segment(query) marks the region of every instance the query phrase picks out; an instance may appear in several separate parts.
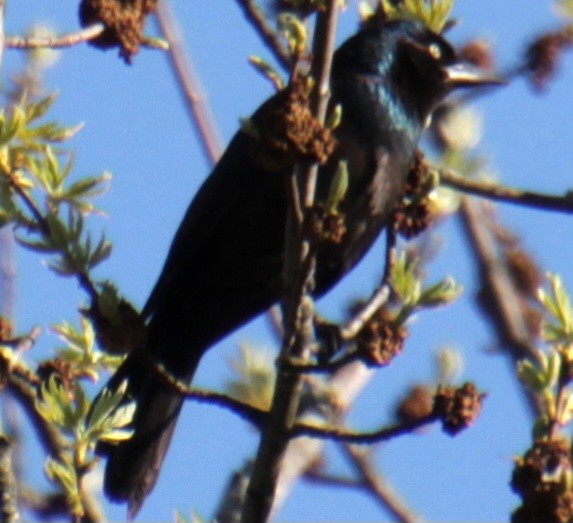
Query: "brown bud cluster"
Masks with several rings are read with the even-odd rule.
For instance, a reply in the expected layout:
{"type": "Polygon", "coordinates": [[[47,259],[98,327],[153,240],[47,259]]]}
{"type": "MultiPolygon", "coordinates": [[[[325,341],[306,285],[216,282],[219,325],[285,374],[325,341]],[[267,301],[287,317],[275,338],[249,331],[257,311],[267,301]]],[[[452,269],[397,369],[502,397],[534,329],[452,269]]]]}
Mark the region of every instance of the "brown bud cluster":
{"type": "Polygon", "coordinates": [[[313,116],[310,108],[309,89],[305,79],[297,80],[288,88],[276,95],[267,106],[261,117],[261,123],[257,122],[257,129],[259,133],[254,152],[259,163],[268,170],[290,170],[296,164],[302,161],[316,161],[321,164],[325,163],[334,150],[337,144],[331,129],[322,126],[313,116]]]}
{"type": "Polygon", "coordinates": [[[395,207],[393,219],[393,227],[395,232],[408,239],[417,236],[427,228],[431,223],[433,219],[428,199],[426,194],[424,194],[425,183],[429,175],[427,166],[424,162],[423,154],[418,150],[408,175],[407,181],[401,201],[395,207]]]}
{"type": "Polygon", "coordinates": [[[471,426],[481,411],[482,402],[485,395],[480,393],[473,383],[468,382],[457,388],[450,386],[439,386],[434,398],[433,412],[442,422],[442,427],[445,432],[452,436],[471,426]]]}
{"type": "Polygon", "coordinates": [[[489,71],[493,70],[494,64],[491,47],[488,43],[482,40],[474,40],[461,47],[458,52],[458,58],[462,61],[468,62],[477,66],[484,70],[489,71]]]}
{"type": "Polygon", "coordinates": [[[313,207],[309,209],[305,217],[304,232],[305,236],[310,240],[313,245],[318,247],[327,244],[337,244],[341,242],[346,232],[345,219],[345,215],[335,210],[327,210],[322,203],[315,203],[313,207]]]}
{"type": "Polygon", "coordinates": [[[121,48],[119,54],[127,63],[131,62],[133,55],[137,53],[142,39],[144,26],[147,16],[155,11],[158,0],[81,0],[79,12],[80,22],[83,28],[96,23],[103,23],[106,28],[102,34],[90,41],[90,44],[101,49],[117,47],[121,48]]]}
{"type": "Polygon", "coordinates": [[[368,321],[356,337],[357,354],[366,365],[376,367],[388,365],[397,355],[401,354],[408,331],[403,325],[396,325],[384,318],[384,311],[381,311],[368,321]]]}
{"type": "Polygon", "coordinates": [[[549,440],[537,440],[521,459],[517,460],[513,473],[511,482],[512,490],[522,498],[522,505],[512,513],[511,523],[565,523],[573,520],[573,492],[569,483],[566,479],[572,472],[571,452],[569,442],[565,439],[549,440]]]}
{"type": "Polygon", "coordinates": [[[405,398],[402,399],[397,408],[395,414],[396,418],[402,423],[408,423],[417,421],[430,415],[433,410],[433,400],[431,392],[426,386],[420,385],[414,385],[408,392],[405,398]]]}
{"type": "Polygon", "coordinates": [[[573,32],[569,29],[563,29],[565,30],[544,34],[532,43],[526,51],[525,62],[525,69],[529,76],[534,89],[543,90],[556,74],[562,52],[573,45],[573,32]]]}

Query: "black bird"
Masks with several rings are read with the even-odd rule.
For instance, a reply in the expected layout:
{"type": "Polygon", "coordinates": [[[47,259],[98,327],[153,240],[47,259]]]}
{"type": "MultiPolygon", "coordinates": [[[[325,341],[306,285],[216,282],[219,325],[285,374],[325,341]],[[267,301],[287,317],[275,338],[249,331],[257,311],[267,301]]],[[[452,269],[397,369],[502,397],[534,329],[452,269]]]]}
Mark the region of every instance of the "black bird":
{"type": "MultiPolygon", "coordinates": [[[[162,272],[143,312],[149,320],[144,351],[182,381],[190,382],[204,352],[216,342],[281,299],[283,288],[282,273],[287,205],[284,176],[257,157],[258,138],[242,129],[234,136],[228,148],[191,203],[176,234],[162,272]]],[[[346,232],[341,242],[317,253],[315,296],[323,295],[360,261],[384,228],[396,203],[400,200],[417,144],[426,122],[434,107],[455,87],[495,83],[494,79],[477,68],[459,62],[452,47],[441,37],[414,21],[392,21],[375,28],[363,28],[335,52],[331,77],[332,106],[342,106],[342,122],[335,132],[339,145],[318,176],[317,199],[324,200],[340,159],[348,161],[349,185],[339,209],[345,218],[346,232]]],[[[107,385],[112,389],[128,378],[128,396],[137,401],[133,438],[104,450],[108,457],[104,490],[111,500],[128,503],[130,516],[134,516],[154,486],[184,400],[141,361],[136,352],[131,354],[107,385]]],[[[261,106],[251,118],[255,127],[261,124],[276,96],[261,106]]]]}

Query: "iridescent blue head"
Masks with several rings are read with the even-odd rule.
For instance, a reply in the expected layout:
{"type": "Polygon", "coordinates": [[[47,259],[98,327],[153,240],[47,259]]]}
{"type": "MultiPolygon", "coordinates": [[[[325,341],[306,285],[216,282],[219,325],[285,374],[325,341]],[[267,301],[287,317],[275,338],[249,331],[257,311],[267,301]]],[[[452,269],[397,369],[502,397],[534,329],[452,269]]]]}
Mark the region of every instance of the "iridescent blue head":
{"type": "Polygon", "coordinates": [[[436,105],[455,88],[500,83],[498,79],[476,67],[459,61],[453,48],[443,37],[432,32],[419,23],[412,21],[390,21],[378,27],[365,28],[344,43],[337,52],[334,58],[331,84],[335,100],[343,104],[343,111],[373,139],[383,139],[389,130],[399,132],[400,138],[417,142],[426,120],[436,105]]]}

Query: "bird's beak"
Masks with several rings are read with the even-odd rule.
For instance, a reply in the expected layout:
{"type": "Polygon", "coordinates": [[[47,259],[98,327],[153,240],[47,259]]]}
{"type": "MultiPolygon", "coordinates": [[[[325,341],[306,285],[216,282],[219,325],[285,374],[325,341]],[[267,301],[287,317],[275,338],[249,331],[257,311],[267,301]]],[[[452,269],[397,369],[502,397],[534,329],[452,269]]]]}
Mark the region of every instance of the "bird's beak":
{"type": "Polygon", "coordinates": [[[446,84],[453,88],[458,87],[482,86],[497,85],[503,85],[507,83],[506,81],[492,73],[472,64],[463,62],[459,62],[442,68],[446,78],[446,84]]]}

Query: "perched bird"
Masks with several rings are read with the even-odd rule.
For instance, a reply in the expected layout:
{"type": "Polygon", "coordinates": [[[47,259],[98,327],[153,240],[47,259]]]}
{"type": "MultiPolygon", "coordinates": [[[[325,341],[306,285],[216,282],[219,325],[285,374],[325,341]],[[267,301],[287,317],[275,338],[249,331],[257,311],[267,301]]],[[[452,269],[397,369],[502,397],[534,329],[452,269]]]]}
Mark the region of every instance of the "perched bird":
{"type": "MultiPolygon", "coordinates": [[[[229,333],[279,301],[283,291],[282,271],[287,199],[284,177],[279,169],[260,159],[256,134],[241,130],[235,135],[216,167],[193,199],[176,234],[161,275],[143,311],[149,319],[144,351],[176,378],[189,383],[205,351],[229,333]]],[[[433,107],[455,88],[496,82],[491,76],[472,66],[459,63],[452,47],[441,37],[413,21],[390,21],[378,27],[364,28],[344,43],[335,54],[330,81],[332,106],[341,105],[342,119],[334,134],[339,145],[318,174],[317,200],[325,200],[334,172],[342,159],[348,162],[349,186],[339,206],[346,230],[340,242],[332,244],[317,252],[315,296],[323,295],[360,261],[388,222],[394,206],[400,199],[420,136],[433,107]]],[[[137,401],[133,438],[103,449],[108,456],[104,490],[113,501],[126,502],[133,517],[155,484],[184,400],[137,356],[137,351],[130,354],[106,387],[114,389],[127,378],[127,396],[137,401]]],[[[275,102],[276,96],[261,106],[250,119],[255,127],[263,125],[266,113],[275,102]]]]}

